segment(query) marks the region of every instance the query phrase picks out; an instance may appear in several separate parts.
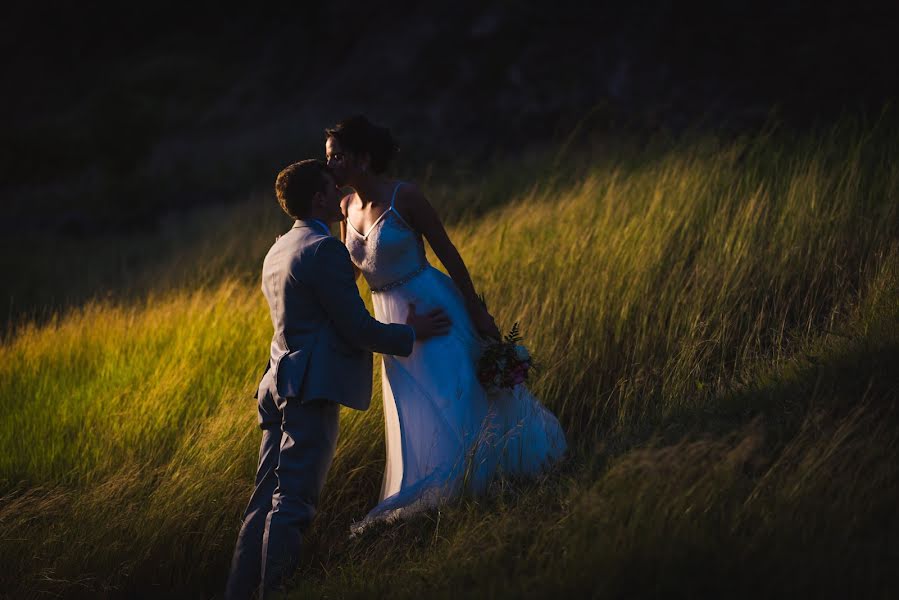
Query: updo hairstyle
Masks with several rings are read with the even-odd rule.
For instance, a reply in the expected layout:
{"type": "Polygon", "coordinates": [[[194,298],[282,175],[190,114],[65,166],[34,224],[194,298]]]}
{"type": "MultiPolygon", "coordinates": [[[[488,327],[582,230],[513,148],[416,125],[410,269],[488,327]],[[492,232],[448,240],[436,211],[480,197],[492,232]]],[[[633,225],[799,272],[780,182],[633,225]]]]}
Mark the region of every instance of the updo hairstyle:
{"type": "Polygon", "coordinates": [[[374,125],[364,115],[356,115],[340,122],[332,128],[325,129],[326,136],[335,138],[347,152],[360,156],[367,153],[370,157],[370,165],[375,174],[384,173],[399,150],[398,144],[388,129],[374,125]]]}

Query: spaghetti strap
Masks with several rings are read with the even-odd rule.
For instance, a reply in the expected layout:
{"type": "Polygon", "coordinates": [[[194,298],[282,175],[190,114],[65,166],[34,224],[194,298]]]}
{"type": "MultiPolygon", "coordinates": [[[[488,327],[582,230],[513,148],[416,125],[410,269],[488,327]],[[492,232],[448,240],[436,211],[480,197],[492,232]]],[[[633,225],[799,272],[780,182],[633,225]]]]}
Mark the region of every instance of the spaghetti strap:
{"type": "Polygon", "coordinates": [[[418,233],[406,220],[399,212],[394,206],[395,202],[396,195],[398,190],[405,182],[401,181],[397,183],[394,191],[390,206],[387,212],[392,211],[395,216],[410,230],[416,233],[418,233]]]}
{"type": "Polygon", "coordinates": [[[396,186],[393,193],[390,206],[388,210],[395,210],[394,207],[396,195],[398,190],[405,182],[401,181],[399,181],[396,186]]]}

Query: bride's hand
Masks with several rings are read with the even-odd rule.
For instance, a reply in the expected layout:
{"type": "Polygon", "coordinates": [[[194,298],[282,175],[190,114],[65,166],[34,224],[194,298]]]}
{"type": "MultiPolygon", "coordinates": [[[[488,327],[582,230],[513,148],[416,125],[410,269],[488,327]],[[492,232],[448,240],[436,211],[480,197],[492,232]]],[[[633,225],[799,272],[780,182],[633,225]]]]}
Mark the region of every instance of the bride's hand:
{"type": "Polygon", "coordinates": [[[469,312],[475,327],[479,334],[484,337],[499,340],[501,336],[500,332],[493,317],[482,304],[469,305],[469,312]]]}

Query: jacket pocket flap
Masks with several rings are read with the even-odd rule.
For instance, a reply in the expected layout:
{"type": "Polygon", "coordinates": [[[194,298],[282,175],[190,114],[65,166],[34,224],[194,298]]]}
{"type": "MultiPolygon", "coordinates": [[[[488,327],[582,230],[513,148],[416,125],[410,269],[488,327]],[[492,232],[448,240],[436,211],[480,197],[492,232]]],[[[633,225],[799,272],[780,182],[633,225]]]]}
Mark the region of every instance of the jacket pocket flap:
{"type": "Polygon", "coordinates": [[[303,382],[308,362],[310,350],[305,348],[289,352],[282,356],[278,363],[277,370],[277,387],[279,395],[285,398],[298,396],[303,382]]]}

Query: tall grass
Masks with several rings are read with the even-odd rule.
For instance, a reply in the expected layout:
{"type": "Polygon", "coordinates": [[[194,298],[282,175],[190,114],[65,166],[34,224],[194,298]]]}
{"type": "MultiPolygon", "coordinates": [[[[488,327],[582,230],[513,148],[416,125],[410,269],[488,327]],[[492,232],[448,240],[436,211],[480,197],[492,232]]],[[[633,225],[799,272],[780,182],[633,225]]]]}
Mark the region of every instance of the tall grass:
{"type": "MultiPolygon", "coordinates": [[[[543,365],[531,386],[565,426],[573,450],[565,466],[537,482],[498,481],[487,498],[470,498],[420,518],[349,541],[348,526],[375,502],[384,459],[377,373],[375,406],[366,413],[343,411],[339,447],[297,581],[297,596],[435,595],[547,595],[558,590],[604,597],[650,594],[886,594],[897,589],[891,570],[899,488],[896,379],[899,312],[899,170],[893,126],[846,124],[796,140],[769,132],[738,140],[697,139],[654,143],[619,157],[601,153],[586,162],[563,154],[530,185],[502,186],[508,167],[469,182],[432,181],[428,190],[441,212],[456,216],[450,232],[500,323],[519,322],[543,365]],[[462,218],[469,203],[476,218],[462,218]]],[[[175,264],[148,272],[159,284],[140,299],[94,301],[43,324],[20,325],[0,349],[0,549],[2,590],[16,597],[53,593],[99,597],[219,594],[251,482],[258,439],[251,395],[265,357],[270,328],[254,274],[269,242],[289,224],[273,218],[271,203],[251,202],[222,214],[206,234],[179,241],[186,249],[175,264]]]]}

